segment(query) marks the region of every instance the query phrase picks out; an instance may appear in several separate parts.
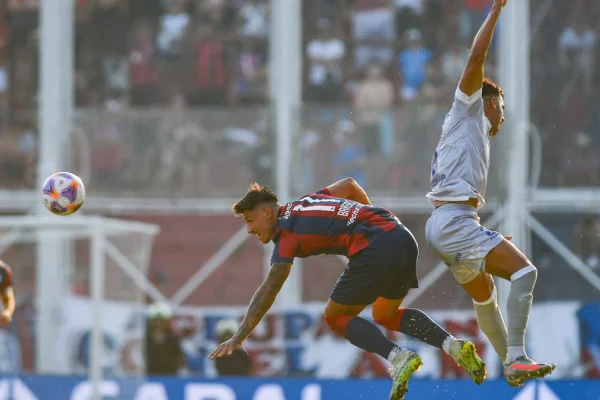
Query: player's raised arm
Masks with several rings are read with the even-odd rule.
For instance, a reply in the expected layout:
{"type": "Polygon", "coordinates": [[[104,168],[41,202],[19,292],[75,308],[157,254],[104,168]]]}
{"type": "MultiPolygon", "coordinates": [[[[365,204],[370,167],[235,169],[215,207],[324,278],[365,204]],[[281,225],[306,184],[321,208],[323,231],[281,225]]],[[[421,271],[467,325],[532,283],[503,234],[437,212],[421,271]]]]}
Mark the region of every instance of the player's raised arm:
{"type": "Polygon", "coordinates": [[[332,184],[326,187],[328,191],[331,196],[355,201],[362,204],[367,205],[372,205],[368,196],[363,188],[351,177],[347,177],[332,184]]]}
{"type": "Polygon", "coordinates": [[[468,61],[460,80],[459,89],[469,97],[482,87],[484,76],[484,65],[494,32],[501,13],[502,9],[506,4],[508,0],[495,0],[491,10],[476,36],[472,45],[468,61]]]}
{"type": "Polygon", "coordinates": [[[268,276],[252,297],[250,304],[236,334],[230,339],[222,344],[210,354],[209,358],[212,359],[231,354],[235,348],[239,347],[243,341],[252,331],[258,324],[273,304],[281,288],[289,275],[292,265],[291,263],[275,262],[272,265],[268,276]]]}

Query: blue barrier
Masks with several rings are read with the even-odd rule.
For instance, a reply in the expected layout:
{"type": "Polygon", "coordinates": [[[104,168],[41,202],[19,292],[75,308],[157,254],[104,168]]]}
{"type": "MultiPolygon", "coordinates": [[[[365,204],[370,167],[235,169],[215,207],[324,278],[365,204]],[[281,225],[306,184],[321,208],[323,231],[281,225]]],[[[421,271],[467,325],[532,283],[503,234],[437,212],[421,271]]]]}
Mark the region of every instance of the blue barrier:
{"type": "MultiPolygon", "coordinates": [[[[390,380],[325,380],[303,379],[218,379],[212,380],[185,378],[162,378],[154,379],[116,378],[103,381],[101,388],[104,400],[338,400],[372,400],[387,399],[390,384],[390,380]]],[[[466,380],[447,380],[443,381],[423,380],[416,380],[409,383],[410,392],[406,395],[406,400],[445,400],[454,399],[459,400],[479,398],[489,400],[600,400],[600,381],[585,380],[575,381],[540,381],[532,382],[520,389],[511,388],[503,380],[487,381],[479,387],[466,380]]],[[[22,375],[17,378],[7,377],[0,378],[0,398],[13,400],[90,400],[91,383],[83,377],[22,375]],[[7,391],[13,394],[6,396],[7,391]]]]}

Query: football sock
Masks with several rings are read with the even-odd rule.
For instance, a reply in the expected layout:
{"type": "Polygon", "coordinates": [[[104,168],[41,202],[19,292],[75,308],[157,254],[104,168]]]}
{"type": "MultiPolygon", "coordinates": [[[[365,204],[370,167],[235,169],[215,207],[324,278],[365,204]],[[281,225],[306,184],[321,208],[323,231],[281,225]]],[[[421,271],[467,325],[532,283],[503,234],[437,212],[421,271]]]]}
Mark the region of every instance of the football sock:
{"type": "Polygon", "coordinates": [[[497,302],[497,294],[496,287],[494,286],[491,297],[487,300],[482,302],[473,301],[477,320],[480,328],[484,333],[492,345],[492,346],[503,363],[505,361],[507,354],[507,329],[497,302]]]}
{"type": "Polygon", "coordinates": [[[448,332],[435,322],[426,314],[421,310],[409,308],[399,308],[394,315],[375,322],[391,330],[403,333],[430,345],[444,350],[444,343],[448,338],[455,339],[448,332]]]}
{"type": "Polygon", "coordinates": [[[345,333],[345,337],[349,342],[358,347],[369,352],[377,354],[386,359],[395,348],[397,348],[397,345],[387,338],[377,326],[370,322],[360,317],[355,317],[349,321],[345,333]]]}
{"type": "Polygon", "coordinates": [[[509,353],[506,362],[509,363],[521,356],[526,356],[524,345],[527,326],[533,298],[533,292],[537,278],[537,270],[534,266],[530,265],[514,273],[511,277],[511,287],[508,298],[507,305],[508,327],[508,341],[509,353]]]}

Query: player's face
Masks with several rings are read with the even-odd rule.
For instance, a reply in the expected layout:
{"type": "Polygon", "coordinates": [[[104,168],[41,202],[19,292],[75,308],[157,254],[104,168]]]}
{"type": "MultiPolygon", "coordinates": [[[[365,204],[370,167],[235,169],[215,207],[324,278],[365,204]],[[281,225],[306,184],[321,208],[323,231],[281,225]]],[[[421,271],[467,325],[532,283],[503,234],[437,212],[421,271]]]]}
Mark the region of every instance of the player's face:
{"type": "Polygon", "coordinates": [[[486,115],[490,122],[492,127],[489,133],[493,138],[497,135],[505,119],[504,114],[505,106],[503,98],[500,96],[496,96],[489,99],[486,109],[486,115]]]}
{"type": "Polygon", "coordinates": [[[248,233],[251,234],[256,235],[261,242],[266,244],[272,240],[275,224],[273,221],[273,209],[268,206],[257,206],[256,208],[250,211],[244,211],[242,215],[246,224],[248,233]]]}

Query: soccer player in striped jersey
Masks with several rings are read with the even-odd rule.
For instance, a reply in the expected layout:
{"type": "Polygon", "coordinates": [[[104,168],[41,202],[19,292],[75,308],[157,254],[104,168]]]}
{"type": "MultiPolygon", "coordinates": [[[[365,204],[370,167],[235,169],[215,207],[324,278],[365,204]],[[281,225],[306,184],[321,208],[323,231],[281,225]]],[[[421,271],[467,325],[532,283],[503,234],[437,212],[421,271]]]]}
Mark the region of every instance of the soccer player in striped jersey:
{"type": "Polygon", "coordinates": [[[409,350],[400,348],[386,337],[377,326],[359,315],[368,305],[373,304],[372,315],[375,323],[392,330],[401,332],[445,351],[467,370],[473,380],[479,385],[485,378],[486,370],[472,343],[455,338],[420,310],[400,307],[403,299],[411,288],[418,288],[416,269],[418,254],[418,245],[410,231],[389,210],[373,206],[363,188],[353,178],[346,178],[316,192],[281,206],[272,190],[253,183],[244,197],[233,206],[234,214],[243,217],[249,233],[257,236],[265,244],[272,241],[276,244],[271,258],[272,267],[266,279],[254,295],[237,333],[229,340],[223,343],[210,355],[211,359],[229,354],[242,343],[268,311],[289,274],[294,258],[323,254],[347,255],[350,262],[334,286],[325,309],[325,321],[333,331],[361,349],[377,354],[391,362],[393,382],[390,399],[403,399],[409,378],[422,364],[420,357],[409,350]]]}
{"type": "Polygon", "coordinates": [[[455,278],[473,299],[478,323],[504,364],[504,376],[511,386],[520,386],[530,379],[542,377],[552,372],[554,364],[540,364],[530,359],[525,351],[524,340],[538,271],[523,253],[505,237],[480,225],[477,210],[483,207],[490,159],[490,137],[496,137],[504,120],[504,93],[498,85],[484,78],[484,63],[499,17],[508,0],[494,0],[491,10],[474,41],[467,64],[455,93],[454,103],[442,126],[442,134],[433,156],[430,181],[431,191],[426,195],[436,207],[426,225],[426,239],[429,246],[449,267],[455,278]],[[496,291],[492,275],[512,282],[507,304],[508,330],[497,303],[496,291]]]}

